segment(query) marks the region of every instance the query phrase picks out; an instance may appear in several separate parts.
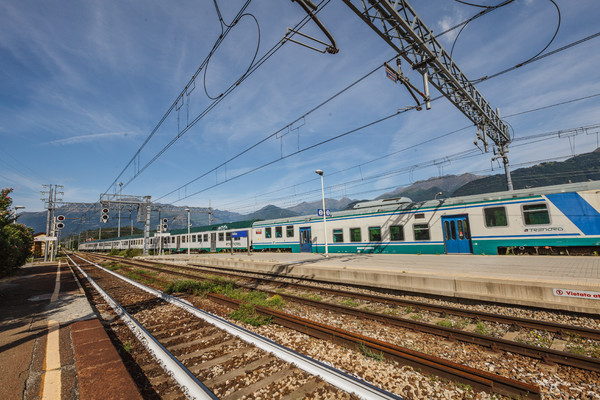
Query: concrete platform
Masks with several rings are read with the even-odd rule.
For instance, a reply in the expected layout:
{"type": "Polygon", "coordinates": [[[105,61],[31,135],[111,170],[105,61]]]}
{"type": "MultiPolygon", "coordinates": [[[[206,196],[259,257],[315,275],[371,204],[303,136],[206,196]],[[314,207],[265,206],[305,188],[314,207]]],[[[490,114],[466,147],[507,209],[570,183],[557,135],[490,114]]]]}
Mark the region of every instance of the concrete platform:
{"type": "Polygon", "coordinates": [[[62,265],[53,262],[22,267],[20,276],[0,280],[0,386],[3,399],[141,399],[142,397],[100,322],[97,318],[67,265],[63,261],[62,265]]]}
{"type": "MultiPolygon", "coordinates": [[[[320,254],[288,253],[233,253],[186,255],[162,256],[164,260],[185,261],[232,267],[242,270],[267,272],[298,277],[326,279],[342,283],[371,285],[376,287],[512,304],[596,314],[600,314],[600,257],[540,256],[430,255],[396,255],[332,254],[327,258],[320,254]]],[[[162,257],[149,257],[156,260],[162,257]]]]}

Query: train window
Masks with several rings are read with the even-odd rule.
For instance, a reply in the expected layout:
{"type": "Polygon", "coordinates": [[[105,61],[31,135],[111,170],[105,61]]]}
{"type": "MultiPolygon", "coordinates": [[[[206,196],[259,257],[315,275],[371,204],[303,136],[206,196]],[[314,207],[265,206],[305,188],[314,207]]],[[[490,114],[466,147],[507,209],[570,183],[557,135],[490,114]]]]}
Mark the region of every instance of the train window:
{"type": "Polygon", "coordinates": [[[403,226],[390,226],[390,240],[393,241],[403,241],[404,239],[404,235],[403,226]]]}
{"type": "Polygon", "coordinates": [[[182,236],[181,241],[181,243],[186,243],[186,236],[182,236]]]}
{"type": "Polygon", "coordinates": [[[275,237],[278,238],[282,238],[283,236],[282,229],[284,229],[280,226],[276,227],[275,228],[275,237]]]}
{"type": "Polygon", "coordinates": [[[458,220],[457,222],[458,238],[461,240],[465,239],[464,238],[463,224],[463,220],[458,220]]]}
{"type": "Polygon", "coordinates": [[[450,222],[451,232],[451,236],[452,240],[456,240],[456,225],[454,220],[451,220],[450,222]]]}
{"type": "Polygon", "coordinates": [[[207,242],[208,240],[208,234],[204,234],[204,241],[207,242]]]}
{"type": "Polygon", "coordinates": [[[218,236],[218,240],[221,241],[225,240],[224,239],[224,234],[223,232],[219,232],[218,236]]]}
{"type": "Polygon", "coordinates": [[[271,227],[267,227],[266,229],[265,227],[265,238],[271,238],[271,227]]]}
{"type": "Polygon", "coordinates": [[[424,213],[416,213],[415,215],[414,213],[414,218],[417,219],[424,219],[425,217],[424,213]]]}
{"type": "Polygon", "coordinates": [[[286,226],[286,236],[287,238],[294,237],[294,227],[293,225],[291,226],[286,226]]]}
{"type": "Polygon", "coordinates": [[[506,208],[504,207],[491,207],[489,208],[485,208],[484,211],[485,223],[486,227],[493,227],[506,226],[508,225],[507,221],[506,208]]]}
{"type": "Polygon", "coordinates": [[[550,219],[546,203],[539,203],[537,204],[523,205],[522,208],[525,225],[531,225],[548,224],[550,223],[550,219]]]}
{"type": "Polygon", "coordinates": [[[333,242],[336,243],[340,243],[344,241],[343,236],[343,230],[341,229],[334,229],[333,232],[333,242]]]}
{"type": "Polygon", "coordinates": [[[445,240],[450,240],[451,236],[450,229],[450,225],[449,221],[444,221],[444,226],[445,240]]]}
{"type": "Polygon", "coordinates": [[[226,236],[225,234],[226,237],[225,237],[227,241],[230,241],[231,239],[231,232],[226,232],[226,236]]]}
{"type": "Polygon", "coordinates": [[[350,238],[351,242],[359,242],[362,240],[361,235],[361,229],[359,228],[350,228],[350,238]]]}
{"type": "Polygon", "coordinates": [[[466,219],[463,221],[463,225],[464,231],[465,239],[471,239],[470,229],[468,221],[466,219]]]}
{"type": "Polygon", "coordinates": [[[175,237],[172,237],[171,239],[171,243],[175,243],[175,237]]]}
{"type": "Polygon", "coordinates": [[[369,241],[372,242],[377,242],[381,241],[381,228],[379,227],[370,227],[368,228],[369,232],[369,241]]]}
{"type": "Polygon", "coordinates": [[[417,240],[430,240],[429,225],[427,224],[414,224],[413,227],[414,239],[417,240]]]}

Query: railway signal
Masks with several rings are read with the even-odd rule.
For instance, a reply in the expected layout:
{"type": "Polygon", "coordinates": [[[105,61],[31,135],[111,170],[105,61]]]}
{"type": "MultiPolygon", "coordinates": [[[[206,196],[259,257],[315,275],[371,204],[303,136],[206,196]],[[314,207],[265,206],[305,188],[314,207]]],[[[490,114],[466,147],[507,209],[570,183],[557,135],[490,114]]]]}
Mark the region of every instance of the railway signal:
{"type": "Polygon", "coordinates": [[[109,218],[109,209],[105,207],[101,209],[101,222],[105,223],[108,222],[109,218]]]}
{"type": "Polygon", "coordinates": [[[57,230],[63,229],[65,225],[64,223],[65,219],[65,216],[61,215],[58,215],[56,218],[56,226],[55,224],[57,230]]]}
{"type": "Polygon", "coordinates": [[[162,221],[162,230],[163,232],[167,231],[168,227],[168,220],[167,218],[163,218],[162,221]]]}

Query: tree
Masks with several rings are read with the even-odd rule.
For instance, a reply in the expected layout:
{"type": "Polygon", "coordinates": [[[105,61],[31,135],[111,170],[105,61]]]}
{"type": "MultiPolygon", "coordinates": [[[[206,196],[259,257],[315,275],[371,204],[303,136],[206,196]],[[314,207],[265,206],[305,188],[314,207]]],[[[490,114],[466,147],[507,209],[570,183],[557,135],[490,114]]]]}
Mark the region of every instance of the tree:
{"type": "Polygon", "coordinates": [[[25,263],[27,258],[31,256],[33,241],[33,230],[25,225],[12,223],[14,220],[13,213],[11,210],[12,200],[9,196],[13,189],[4,188],[0,192],[0,276],[6,275],[10,274],[25,263]]]}

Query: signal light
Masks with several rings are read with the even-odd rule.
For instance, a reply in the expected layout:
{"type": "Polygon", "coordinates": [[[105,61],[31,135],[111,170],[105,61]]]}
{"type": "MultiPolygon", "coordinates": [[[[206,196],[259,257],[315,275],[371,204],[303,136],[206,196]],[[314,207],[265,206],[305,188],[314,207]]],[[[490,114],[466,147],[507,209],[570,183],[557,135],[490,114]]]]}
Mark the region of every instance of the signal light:
{"type": "Polygon", "coordinates": [[[162,226],[163,232],[166,231],[167,231],[168,227],[168,225],[167,224],[163,224],[162,226]]]}
{"type": "Polygon", "coordinates": [[[65,224],[61,221],[65,221],[65,217],[63,215],[59,215],[55,217],[56,221],[56,222],[55,226],[57,230],[64,228],[65,224]]]}
{"type": "Polygon", "coordinates": [[[102,213],[101,218],[101,222],[104,223],[108,222],[109,218],[109,209],[105,207],[101,210],[102,213]]]}

